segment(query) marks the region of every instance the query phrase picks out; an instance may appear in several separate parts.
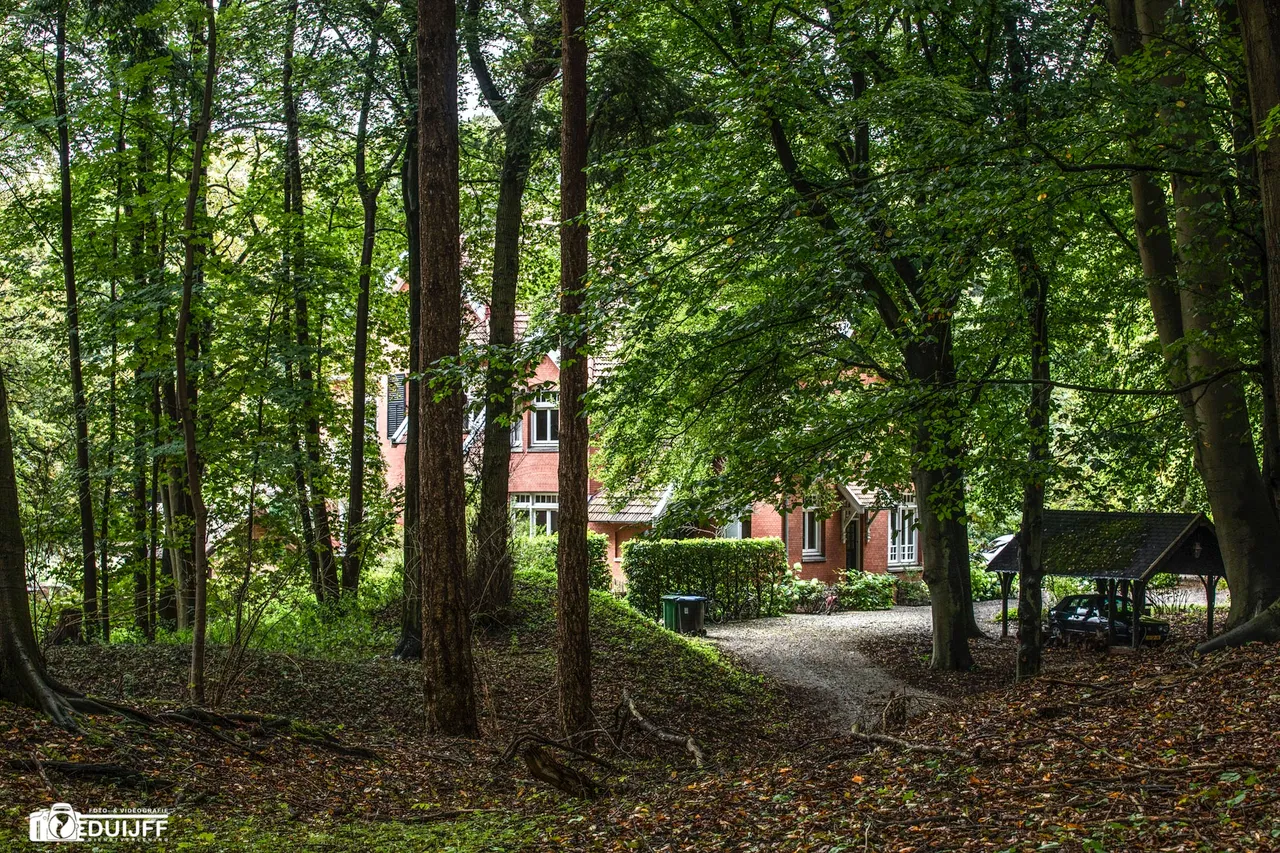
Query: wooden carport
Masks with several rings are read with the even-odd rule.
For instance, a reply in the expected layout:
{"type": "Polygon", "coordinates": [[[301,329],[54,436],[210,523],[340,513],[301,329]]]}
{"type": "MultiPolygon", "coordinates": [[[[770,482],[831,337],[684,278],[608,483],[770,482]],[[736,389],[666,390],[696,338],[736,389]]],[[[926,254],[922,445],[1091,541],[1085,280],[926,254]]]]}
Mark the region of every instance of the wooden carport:
{"type": "MultiPolygon", "coordinates": [[[[1101,593],[1131,595],[1137,618],[1146,612],[1146,586],[1154,575],[1163,573],[1198,577],[1205,586],[1207,609],[1207,636],[1212,636],[1217,582],[1225,573],[1215,529],[1203,513],[1114,512],[1104,511],[1046,510],[1044,522],[1044,575],[1095,580],[1101,593]]],[[[1020,553],[1019,537],[1015,537],[997,553],[986,568],[999,574],[1002,594],[1002,636],[1008,636],[1008,599],[1013,579],[1019,571],[1020,553]]],[[[1139,631],[1131,631],[1136,646],[1139,631]]]]}

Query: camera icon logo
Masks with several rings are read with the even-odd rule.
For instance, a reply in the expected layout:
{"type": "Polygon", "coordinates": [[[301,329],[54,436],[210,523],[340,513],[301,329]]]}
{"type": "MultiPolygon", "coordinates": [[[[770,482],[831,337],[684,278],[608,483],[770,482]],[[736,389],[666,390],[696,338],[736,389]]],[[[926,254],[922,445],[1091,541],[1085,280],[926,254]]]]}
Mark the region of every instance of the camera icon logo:
{"type": "Polygon", "coordinates": [[[68,803],[56,803],[48,808],[36,810],[29,815],[29,840],[33,842],[72,842],[81,840],[82,834],[80,814],[68,803]]]}

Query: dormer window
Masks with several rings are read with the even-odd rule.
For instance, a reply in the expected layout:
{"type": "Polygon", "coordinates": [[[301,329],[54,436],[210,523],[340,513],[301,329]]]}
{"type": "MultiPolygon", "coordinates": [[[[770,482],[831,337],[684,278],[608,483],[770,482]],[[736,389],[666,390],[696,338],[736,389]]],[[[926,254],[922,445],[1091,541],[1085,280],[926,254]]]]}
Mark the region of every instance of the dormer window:
{"type": "Polygon", "coordinates": [[[532,412],[532,426],[531,447],[558,447],[559,439],[559,392],[542,392],[535,399],[532,412]]]}

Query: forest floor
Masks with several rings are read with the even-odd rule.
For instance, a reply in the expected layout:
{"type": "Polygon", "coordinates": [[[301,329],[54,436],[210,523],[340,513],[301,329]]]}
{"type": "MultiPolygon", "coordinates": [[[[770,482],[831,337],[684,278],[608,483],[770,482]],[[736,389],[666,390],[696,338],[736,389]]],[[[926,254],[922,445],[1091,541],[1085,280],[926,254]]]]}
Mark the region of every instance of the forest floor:
{"type": "MultiPolygon", "coordinates": [[[[927,639],[913,633],[878,639],[861,653],[934,697],[906,720],[901,699],[879,708],[877,741],[833,728],[830,702],[755,676],[709,643],[675,637],[603,596],[592,599],[596,702],[602,728],[614,728],[612,712],[626,688],[649,719],[668,731],[695,734],[711,760],[698,770],[683,749],[655,741],[633,726],[616,747],[602,734],[599,751],[613,766],[577,765],[609,787],[607,795],[582,803],[534,781],[519,760],[501,762],[506,746],[523,731],[554,732],[552,580],[527,573],[519,580],[521,623],[478,643],[484,737],[476,742],[429,737],[423,730],[418,666],[383,659],[353,662],[257,653],[220,711],[289,716],[297,725],[263,728],[215,720],[202,727],[171,719],[148,726],[95,716],[78,735],[65,733],[28,710],[0,703],[0,849],[27,850],[26,813],[55,801],[86,809],[148,807],[172,812],[166,842],[144,845],[149,850],[427,851],[610,850],[864,851],[868,850],[1257,851],[1280,849],[1280,671],[1275,648],[1252,647],[1200,659],[1193,654],[1194,622],[1180,623],[1168,646],[1113,656],[1076,648],[1049,650],[1046,675],[1030,685],[1010,685],[1011,645],[992,639],[975,643],[979,669],[973,675],[936,674],[927,669],[927,639]],[[135,773],[115,782],[66,774],[57,761],[119,764],[135,773]]],[[[185,648],[121,646],[54,649],[48,654],[54,675],[86,691],[158,714],[184,709],[185,648]]],[[[97,850],[131,849],[121,842],[103,842],[97,850]]]]}

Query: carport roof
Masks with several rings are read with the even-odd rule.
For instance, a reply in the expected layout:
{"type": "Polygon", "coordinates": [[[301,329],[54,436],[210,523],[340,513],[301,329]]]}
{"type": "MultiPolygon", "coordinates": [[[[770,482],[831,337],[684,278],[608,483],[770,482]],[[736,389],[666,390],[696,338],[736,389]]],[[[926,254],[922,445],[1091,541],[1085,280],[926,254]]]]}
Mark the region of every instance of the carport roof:
{"type": "MultiPolygon", "coordinates": [[[[1048,575],[1106,579],[1145,580],[1158,573],[1200,576],[1222,576],[1224,572],[1221,555],[1213,526],[1201,513],[1122,512],[1060,510],[1046,510],[1044,522],[1044,573],[1048,575]]],[[[988,570],[1001,573],[1015,573],[1019,570],[1020,544],[1016,536],[999,551],[988,566],[988,570]]]]}
{"type": "Polygon", "coordinates": [[[602,492],[592,496],[588,503],[588,521],[598,523],[643,524],[650,524],[664,512],[673,491],[673,486],[669,485],[663,491],[631,498],[620,506],[614,507],[609,496],[602,492]]]}

